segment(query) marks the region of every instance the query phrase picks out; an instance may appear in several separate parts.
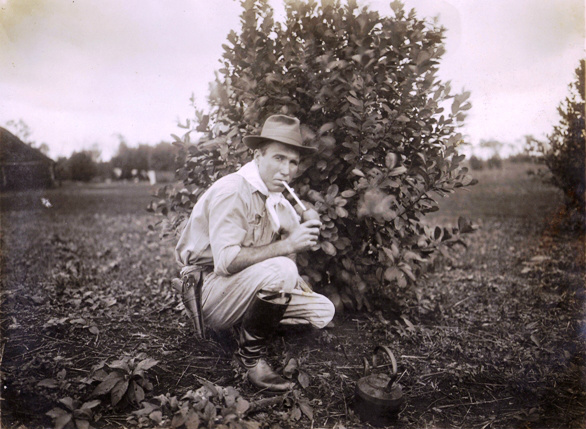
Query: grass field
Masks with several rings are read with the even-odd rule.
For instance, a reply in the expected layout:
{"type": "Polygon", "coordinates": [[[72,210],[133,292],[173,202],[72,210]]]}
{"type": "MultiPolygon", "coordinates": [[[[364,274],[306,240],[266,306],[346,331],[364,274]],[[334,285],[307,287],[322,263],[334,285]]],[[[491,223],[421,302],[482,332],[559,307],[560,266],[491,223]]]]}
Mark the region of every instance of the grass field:
{"type": "Polygon", "coordinates": [[[236,342],[227,334],[199,344],[191,334],[182,308],[169,283],[177,273],[172,254],[174,240],[164,241],[147,227],[156,220],[145,209],[154,188],[143,184],[113,184],[71,185],[46,191],[0,195],[2,238],[1,344],[2,358],[2,428],[37,428],[76,422],[80,429],[88,422],[94,427],[195,427],[270,428],[366,428],[353,411],[354,384],[362,375],[362,360],[378,344],[388,344],[396,355],[406,403],[393,427],[406,428],[584,428],[586,403],[585,385],[584,240],[560,229],[560,193],[526,174],[527,165],[505,163],[505,169],[474,172],[480,184],[442,200],[442,209],[429,219],[429,223],[451,223],[461,215],[470,216],[481,228],[469,237],[469,248],[439,265],[412,287],[397,290],[393,299],[376,299],[377,310],[367,314],[347,311],[336,316],[334,329],[319,331],[304,330],[284,331],[272,350],[276,363],[300,383],[287,397],[267,398],[253,390],[231,358],[236,342]],[[157,361],[142,377],[135,375],[117,386],[134,386],[114,408],[109,395],[97,395],[90,411],[80,409],[66,398],[86,403],[109,372],[150,358],[157,361]]]}

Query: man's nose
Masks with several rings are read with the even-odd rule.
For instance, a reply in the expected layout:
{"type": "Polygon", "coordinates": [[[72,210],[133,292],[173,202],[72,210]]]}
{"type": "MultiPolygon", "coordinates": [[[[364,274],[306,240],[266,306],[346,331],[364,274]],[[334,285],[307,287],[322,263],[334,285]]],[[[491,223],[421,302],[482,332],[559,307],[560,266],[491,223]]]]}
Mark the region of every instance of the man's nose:
{"type": "Polygon", "coordinates": [[[291,172],[290,163],[288,162],[282,162],[280,166],[280,172],[285,178],[289,178],[291,172]]]}

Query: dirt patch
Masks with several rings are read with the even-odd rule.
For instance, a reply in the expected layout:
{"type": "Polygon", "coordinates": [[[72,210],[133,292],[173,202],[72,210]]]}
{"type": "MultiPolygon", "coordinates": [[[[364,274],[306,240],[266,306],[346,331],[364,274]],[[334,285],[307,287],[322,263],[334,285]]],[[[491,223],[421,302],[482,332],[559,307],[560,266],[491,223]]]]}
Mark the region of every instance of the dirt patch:
{"type": "MultiPolygon", "coordinates": [[[[363,375],[363,357],[369,356],[376,345],[388,344],[397,357],[406,403],[393,426],[403,428],[468,427],[483,428],[583,427],[586,402],[584,379],[584,243],[581,237],[566,235],[546,220],[556,211],[557,193],[517,174],[485,181],[467,200],[448,200],[442,216],[448,222],[465,207],[482,226],[470,239],[468,250],[436,267],[414,286],[392,291],[393,299],[371,299],[376,308],[370,313],[345,312],[337,315],[332,330],[282,329],[270,352],[275,366],[286,370],[299,386],[288,397],[271,399],[251,388],[231,356],[236,346],[232,333],[221,333],[204,342],[195,341],[180,303],[168,282],[177,274],[172,255],[173,240],[166,242],[147,229],[153,219],[143,211],[149,187],[120,187],[105,193],[82,189],[53,190],[43,196],[53,202],[51,210],[37,203],[37,194],[3,196],[2,231],[2,427],[50,427],[54,420],[45,414],[67,397],[87,402],[100,381],[99,370],[111,371],[109,365],[122,358],[148,357],[159,362],[145,373],[152,386],[142,404],[112,407],[107,395],[95,409],[90,423],[95,427],[157,427],[157,419],[140,413],[145,403],[162,404],[164,397],[180,399],[198,389],[235,388],[240,396],[229,390],[212,393],[215,409],[202,409],[202,425],[220,426],[304,428],[317,427],[368,427],[353,412],[355,382],[363,375]],[[249,405],[237,420],[229,420],[227,400],[249,405]],[[498,194],[489,210],[475,202],[498,194]],[[539,214],[530,209],[535,200],[544,206],[539,214]],[[509,195],[522,188],[522,200],[509,195]],[[76,200],[88,203],[78,207],[76,200]]],[[[161,406],[162,425],[170,426],[174,415],[170,405],[161,406]]]]}

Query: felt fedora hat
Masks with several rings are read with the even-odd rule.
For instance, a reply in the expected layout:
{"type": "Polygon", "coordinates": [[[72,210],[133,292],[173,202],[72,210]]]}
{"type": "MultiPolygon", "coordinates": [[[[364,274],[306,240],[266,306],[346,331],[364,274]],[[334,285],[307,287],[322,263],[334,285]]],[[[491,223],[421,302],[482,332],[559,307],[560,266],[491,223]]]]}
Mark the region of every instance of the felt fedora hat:
{"type": "Polygon", "coordinates": [[[316,152],[316,148],[303,145],[303,141],[300,129],[300,123],[297,118],[284,115],[272,115],[266,119],[262,129],[260,135],[256,136],[245,136],[243,139],[244,143],[251,149],[256,149],[263,143],[272,141],[282,143],[297,148],[301,154],[308,154],[316,152]]]}

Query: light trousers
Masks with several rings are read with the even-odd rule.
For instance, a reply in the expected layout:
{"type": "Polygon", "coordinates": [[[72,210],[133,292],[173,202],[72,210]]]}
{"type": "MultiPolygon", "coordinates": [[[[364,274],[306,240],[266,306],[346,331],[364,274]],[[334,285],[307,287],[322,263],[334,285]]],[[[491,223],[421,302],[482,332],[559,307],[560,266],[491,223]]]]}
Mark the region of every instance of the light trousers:
{"type": "Polygon", "coordinates": [[[328,298],[314,292],[307,292],[302,290],[298,284],[303,281],[300,277],[295,262],[286,257],[275,257],[253,265],[235,274],[228,276],[219,276],[213,272],[207,275],[202,286],[202,309],[206,325],[215,330],[221,330],[229,328],[239,322],[248,308],[258,291],[278,292],[283,291],[291,294],[291,300],[281,323],[288,324],[310,324],[318,328],[324,328],[332,319],[335,312],[334,306],[328,298]]]}

